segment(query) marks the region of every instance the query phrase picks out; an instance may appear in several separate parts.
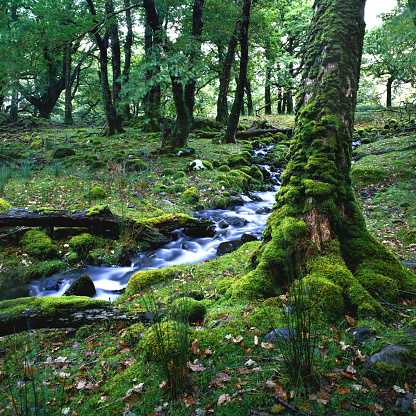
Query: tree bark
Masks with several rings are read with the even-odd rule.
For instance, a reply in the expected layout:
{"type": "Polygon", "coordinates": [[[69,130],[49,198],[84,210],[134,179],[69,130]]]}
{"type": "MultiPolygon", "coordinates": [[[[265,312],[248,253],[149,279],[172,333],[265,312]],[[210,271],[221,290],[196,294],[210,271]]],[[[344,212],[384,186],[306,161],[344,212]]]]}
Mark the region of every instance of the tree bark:
{"type": "Polygon", "coordinates": [[[224,138],[225,143],[235,143],[235,136],[238,126],[240,113],[244,95],[244,89],[246,81],[248,60],[249,59],[248,52],[248,30],[250,19],[250,14],[251,0],[244,0],[243,9],[243,16],[240,33],[240,41],[241,51],[240,64],[239,79],[235,95],[233,106],[231,110],[224,138]]]}
{"type": "MultiPolygon", "coordinates": [[[[129,80],[130,74],[131,62],[133,39],[133,23],[131,15],[131,10],[129,9],[130,5],[130,0],[124,0],[124,6],[126,9],[126,18],[127,32],[125,41],[124,46],[124,56],[123,79],[123,85],[126,85],[129,80]]],[[[131,119],[130,111],[130,107],[128,103],[123,106],[123,116],[127,119],[131,119]]]]}
{"type": "Polygon", "coordinates": [[[363,19],[365,0],[317,0],[309,34],[307,51],[304,57],[304,69],[302,86],[298,97],[295,130],[291,145],[291,158],[282,177],[282,185],[276,196],[277,203],[268,220],[263,236],[263,245],[253,257],[255,269],[233,284],[228,292],[233,298],[274,296],[277,290],[292,284],[291,276],[302,278],[310,300],[315,303],[315,307],[334,318],[347,311],[362,316],[380,316],[386,312],[378,300],[382,298],[386,302],[397,302],[400,291],[416,293],[416,277],[404,269],[396,257],[372,237],[366,228],[365,220],[355,200],[350,177],[354,117],[365,26],[363,19]]]}
{"type": "Polygon", "coordinates": [[[387,81],[386,90],[386,106],[389,108],[393,107],[392,106],[392,85],[394,81],[394,79],[393,77],[389,77],[387,81]]]}
{"type": "Polygon", "coordinates": [[[416,27],[416,0],[408,0],[408,5],[411,12],[412,13],[413,21],[416,27]]]}
{"type": "Polygon", "coordinates": [[[72,109],[72,93],[71,88],[72,84],[71,79],[72,54],[72,43],[70,42],[64,47],[65,61],[64,65],[65,77],[65,113],[64,124],[73,124],[72,109]]]}
{"type": "MultiPolygon", "coordinates": [[[[216,121],[220,122],[224,124],[228,123],[228,93],[231,74],[231,70],[235,55],[238,42],[241,23],[242,22],[238,21],[229,43],[226,57],[222,64],[222,68],[219,80],[219,92],[217,102],[217,112],[216,121]]],[[[219,46],[219,51],[220,63],[222,62],[221,55],[221,51],[219,46]]]]}

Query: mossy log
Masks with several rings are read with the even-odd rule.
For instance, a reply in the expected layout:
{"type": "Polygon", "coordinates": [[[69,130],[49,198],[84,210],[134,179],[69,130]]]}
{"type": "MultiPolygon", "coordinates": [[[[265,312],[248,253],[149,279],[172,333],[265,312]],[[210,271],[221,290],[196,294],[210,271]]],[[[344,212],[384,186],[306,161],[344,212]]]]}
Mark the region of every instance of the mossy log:
{"type": "Polygon", "coordinates": [[[357,156],[353,157],[353,160],[357,161],[364,157],[371,155],[379,155],[384,154],[409,150],[416,148],[416,144],[412,144],[403,148],[398,148],[392,149],[382,150],[366,153],[358,154],[357,156]]]}
{"type": "Polygon", "coordinates": [[[0,228],[6,228],[18,226],[51,228],[58,227],[74,227],[87,228],[90,233],[97,235],[103,235],[119,239],[121,232],[129,232],[138,241],[145,242],[154,248],[172,241],[171,232],[177,229],[183,228],[185,234],[192,236],[214,236],[215,228],[211,221],[193,218],[183,214],[177,214],[165,215],[140,222],[113,214],[108,207],[94,207],[86,210],[77,211],[30,209],[9,209],[0,216],[0,228]]]}
{"type": "Polygon", "coordinates": [[[298,98],[295,127],[290,149],[290,160],[282,176],[282,184],[276,196],[277,203],[268,219],[261,248],[253,255],[253,270],[233,282],[227,292],[228,296],[238,299],[242,297],[258,298],[276,295],[277,290],[303,291],[305,302],[328,319],[335,319],[344,313],[376,317],[389,316],[388,310],[382,305],[396,302],[402,297],[410,297],[416,293],[416,276],[404,268],[396,257],[370,234],[366,227],[365,219],[355,199],[351,183],[351,162],[354,119],[365,25],[363,18],[365,1],[360,0],[316,0],[315,13],[310,26],[307,51],[304,57],[304,74],[298,98]]]}
{"type": "Polygon", "coordinates": [[[133,312],[126,308],[116,308],[108,301],[99,300],[76,296],[70,296],[61,298],[51,297],[36,298],[32,297],[28,298],[21,298],[0,302],[0,336],[4,336],[29,330],[45,328],[79,328],[80,326],[93,324],[97,322],[112,321],[125,321],[133,323],[140,322],[150,322],[153,318],[148,313],[143,311],[133,312]]]}
{"type": "MultiPolygon", "coordinates": [[[[249,130],[241,132],[237,132],[235,136],[236,138],[241,139],[249,138],[254,137],[260,137],[266,134],[273,134],[282,133],[286,135],[291,135],[293,130],[292,128],[283,129],[277,128],[267,129],[249,130]]],[[[218,132],[205,132],[198,135],[199,138],[215,138],[218,134],[218,132]]]]}

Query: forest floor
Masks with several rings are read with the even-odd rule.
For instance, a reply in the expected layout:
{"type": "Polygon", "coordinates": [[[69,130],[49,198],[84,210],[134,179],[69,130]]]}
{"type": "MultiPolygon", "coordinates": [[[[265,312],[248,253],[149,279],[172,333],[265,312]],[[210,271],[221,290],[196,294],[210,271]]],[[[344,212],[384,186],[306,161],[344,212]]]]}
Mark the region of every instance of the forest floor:
{"type": "MultiPolygon", "coordinates": [[[[343,316],[331,321],[312,321],[307,336],[311,357],[312,379],[294,381],[287,366],[291,343],[266,341],[264,337],[273,329],[287,326],[292,318],[284,313],[289,301],[287,292],[272,298],[238,302],[226,298],[226,285],[230,278],[245,273],[258,242],[252,242],[225,256],[199,264],[174,266],[174,279],[152,284],[131,296],[124,296],[116,303],[138,311],[154,311],[159,304],[164,307],[184,293],[200,293],[206,314],[203,320],[166,330],[169,341],[142,324],[128,325],[114,322],[98,323],[75,329],[53,329],[30,331],[0,338],[0,415],[158,415],[287,415],[292,414],[339,415],[377,415],[416,414],[416,371],[411,368],[365,370],[364,366],[371,356],[391,344],[408,348],[409,362],[415,361],[416,352],[414,332],[408,330],[416,327],[416,303],[410,294],[403,294],[397,305],[386,305],[394,318],[387,322],[343,316]],[[371,337],[361,342],[353,335],[356,330],[367,326],[371,329],[371,337]],[[172,350],[186,355],[181,365],[169,358],[172,350]],[[175,382],[178,388],[174,398],[171,393],[175,382]]],[[[207,207],[217,191],[222,191],[220,181],[224,179],[216,168],[246,148],[247,143],[240,142],[234,145],[213,144],[211,139],[200,139],[195,131],[188,145],[196,150],[194,155],[182,158],[170,155],[159,155],[160,135],[142,133],[132,126],[123,134],[109,139],[100,135],[100,129],[85,125],[69,129],[58,124],[48,123],[21,130],[1,130],[0,156],[3,162],[0,178],[0,197],[14,208],[82,209],[105,204],[116,214],[140,220],[171,213],[192,214],[193,207],[180,198],[184,190],[195,186],[199,195],[198,204],[207,207]],[[194,159],[208,160],[215,169],[188,173],[187,164],[194,159]],[[58,147],[72,148],[74,155],[61,159],[52,157],[58,147]],[[143,170],[128,169],[130,159],[139,160],[147,165],[143,170]],[[105,193],[96,198],[90,190],[102,187],[105,193]],[[172,168],[173,174],[161,176],[165,168],[172,168]]],[[[354,152],[355,156],[382,150],[393,150],[388,153],[362,157],[353,164],[352,175],[357,199],[360,203],[370,232],[404,261],[416,262],[416,149],[400,150],[416,143],[416,131],[404,135],[391,128],[384,139],[369,127],[381,129],[393,116],[382,112],[379,116],[366,115],[357,117],[356,129],[367,129],[362,134],[363,144],[354,152]]],[[[6,288],[32,276],[30,271],[46,263],[30,257],[17,243],[0,245],[0,287],[6,288]]],[[[291,127],[294,119],[289,116],[269,117],[270,123],[279,128],[291,127]]],[[[62,262],[68,248],[68,237],[53,241],[62,262]]],[[[101,238],[98,246],[114,252],[121,243],[101,238]]],[[[131,243],[132,237],[127,233],[122,236],[123,244],[131,243]]],[[[241,191],[241,183],[234,183],[235,191],[241,191]]],[[[252,119],[243,122],[248,129],[252,119]]],[[[4,308],[0,302],[0,316],[4,308]]]]}

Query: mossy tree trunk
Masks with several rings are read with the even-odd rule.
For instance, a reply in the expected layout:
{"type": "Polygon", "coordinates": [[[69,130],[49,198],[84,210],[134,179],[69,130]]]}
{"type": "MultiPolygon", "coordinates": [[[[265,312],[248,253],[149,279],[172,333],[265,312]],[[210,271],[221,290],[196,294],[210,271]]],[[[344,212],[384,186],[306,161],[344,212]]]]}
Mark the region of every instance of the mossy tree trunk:
{"type": "Polygon", "coordinates": [[[232,297],[247,296],[251,297],[274,296],[277,287],[282,289],[290,284],[288,264],[300,279],[302,275],[309,296],[316,303],[321,303],[322,309],[332,316],[348,311],[363,316],[379,316],[384,310],[379,301],[396,302],[402,291],[416,293],[416,280],[414,275],[403,268],[396,257],[372,237],[366,228],[365,220],[355,200],[350,177],[353,127],[365,24],[363,20],[365,0],[317,0],[309,34],[308,46],[304,60],[303,85],[298,98],[295,130],[291,146],[291,159],[282,177],[282,185],[276,196],[277,203],[268,220],[263,236],[263,245],[253,258],[256,268],[232,285],[228,293],[232,297]]]}
{"type": "Polygon", "coordinates": [[[408,0],[408,5],[413,17],[413,21],[416,27],[416,0],[408,0]]]}

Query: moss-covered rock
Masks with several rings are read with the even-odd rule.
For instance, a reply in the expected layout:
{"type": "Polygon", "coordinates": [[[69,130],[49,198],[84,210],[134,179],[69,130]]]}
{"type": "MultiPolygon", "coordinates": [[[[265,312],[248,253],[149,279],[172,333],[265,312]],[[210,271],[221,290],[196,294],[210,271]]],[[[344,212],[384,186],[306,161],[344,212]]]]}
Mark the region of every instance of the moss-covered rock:
{"type": "Polygon", "coordinates": [[[386,175],[386,171],[380,168],[369,166],[354,166],[351,171],[351,177],[356,185],[362,184],[373,184],[381,181],[385,179],[386,175]]]}
{"type": "Polygon", "coordinates": [[[181,179],[179,178],[184,178],[186,177],[186,173],[184,171],[180,170],[181,171],[177,171],[173,176],[173,179],[176,180],[181,179]]]}
{"type": "Polygon", "coordinates": [[[98,199],[105,198],[106,196],[106,192],[102,187],[98,186],[93,188],[92,188],[89,193],[90,197],[94,199],[98,199]]]}
{"type": "Polygon", "coordinates": [[[177,298],[172,304],[171,307],[171,314],[173,318],[182,321],[187,321],[192,323],[199,322],[203,322],[204,317],[206,313],[206,308],[205,304],[192,298],[188,297],[177,298]]]}
{"type": "Polygon", "coordinates": [[[9,202],[2,198],[0,198],[0,213],[1,213],[11,208],[11,206],[9,202]]]}
{"type": "Polygon", "coordinates": [[[69,247],[79,254],[83,254],[86,253],[93,248],[95,240],[93,236],[91,234],[87,233],[83,233],[79,235],[74,237],[69,240],[69,247]]]}
{"type": "Polygon", "coordinates": [[[37,230],[29,230],[24,234],[20,240],[20,243],[24,252],[26,252],[28,255],[40,260],[44,260],[53,258],[57,256],[57,251],[52,242],[51,238],[42,232],[37,230]]]}
{"type": "Polygon", "coordinates": [[[181,200],[189,204],[194,204],[198,203],[199,199],[199,195],[197,189],[194,187],[192,187],[188,189],[181,195],[181,200]]]}
{"type": "Polygon", "coordinates": [[[167,267],[167,268],[152,270],[140,271],[133,274],[130,279],[127,285],[125,292],[122,296],[120,300],[124,300],[141,291],[151,286],[165,281],[172,278],[176,277],[177,274],[174,267],[167,267]]]}
{"type": "Polygon", "coordinates": [[[228,172],[232,169],[227,165],[222,165],[220,166],[216,169],[220,172],[228,172]]]}
{"type": "Polygon", "coordinates": [[[174,174],[174,170],[171,168],[164,168],[162,172],[162,176],[172,176],[174,174]]]}
{"type": "Polygon", "coordinates": [[[250,163],[247,159],[242,156],[236,155],[234,155],[230,157],[227,162],[228,166],[232,168],[234,167],[241,166],[249,166],[250,164],[250,163]]]}
{"type": "Polygon", "coordinates": [[[54,152],[52,157],[55,159],[62,159],[66,158],[70,156],[74,156],[75,155],[75,151],[71,148],[67,147],[58,147],[54,152]]]}
{"type": "Polygon", "coordinates": [[[227,199],[222,197],[218,195],[214,195],[208,205],[210,209],[220,209],[225,210],[227,206],[227,199]]]}
{"type": "Polygon", "coordinates": [[[86,273],[75,280],[65,292],[62,296],[84,296],[91,297],[95,295],[96,291],[95,286],[93,282],[90,277],[86,273]]]}

